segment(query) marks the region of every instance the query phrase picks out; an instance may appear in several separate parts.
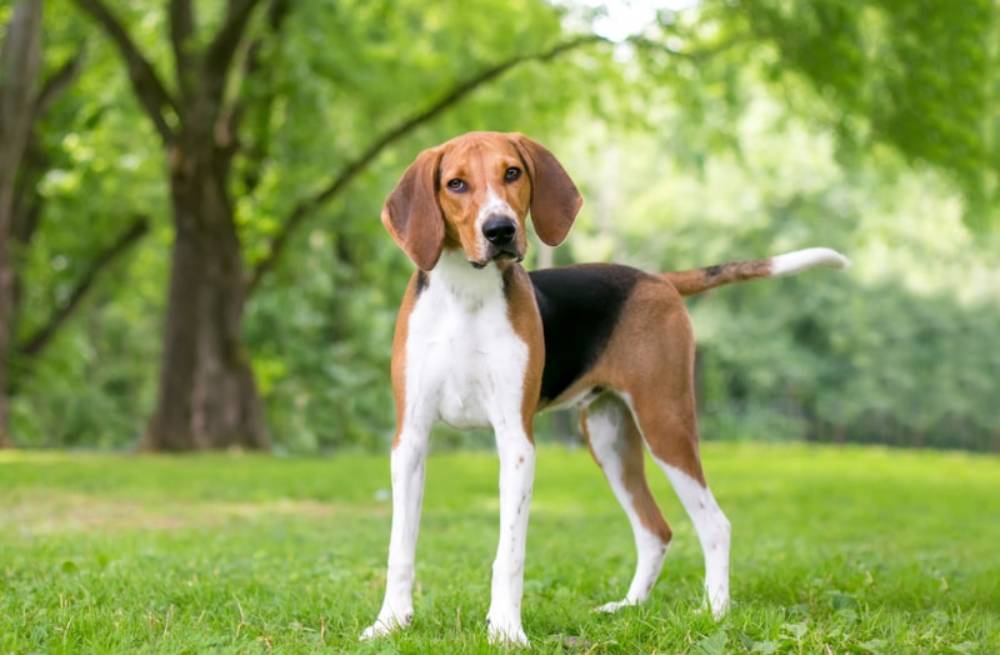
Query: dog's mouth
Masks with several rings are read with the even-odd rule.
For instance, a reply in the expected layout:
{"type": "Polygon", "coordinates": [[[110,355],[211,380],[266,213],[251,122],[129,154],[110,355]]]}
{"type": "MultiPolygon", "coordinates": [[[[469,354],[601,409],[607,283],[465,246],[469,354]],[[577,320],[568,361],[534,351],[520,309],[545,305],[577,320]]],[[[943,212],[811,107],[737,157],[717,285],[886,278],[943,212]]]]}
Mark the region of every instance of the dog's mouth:
{"type": "Polygon", "coordinates": [[[523,259],[524,255],[512,249],[502,248],[492,250],[487,258],[482,260],[469,260],[471,265],[477,269],[485,268],[489,263],[494,262],[499,263],[513,261],[520,263],[523,259]]]}

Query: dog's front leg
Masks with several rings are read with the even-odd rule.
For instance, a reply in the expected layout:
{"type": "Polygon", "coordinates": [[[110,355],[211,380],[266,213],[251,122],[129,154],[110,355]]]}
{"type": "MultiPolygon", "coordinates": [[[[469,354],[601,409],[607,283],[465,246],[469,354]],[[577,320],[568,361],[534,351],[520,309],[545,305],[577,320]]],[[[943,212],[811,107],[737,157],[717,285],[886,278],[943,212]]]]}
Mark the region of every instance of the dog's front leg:
{"type": "Polygon", "coordinates": [[[409,625],[413,616],[412,592],[415,566],[415,553],[424,487],[426,458],[430,425],[404,427],[394,445],[391,456],[391,470],[393,509],[385,594],[383,604],[375,622],[363,632],[361,639],[369,639],[409,625]]]}
{"type": "Polygon", "coordinates": [[[496,438],[500,464],[500,535],[496,558],[494,563],[490,607],[487,619],[490,638],[495,642],[504,642],[519,645],[527,645],[528,641],[521,625],[521,608],[527,527],[535,464],[535,453],[533,443],[528,435],[521,429],[496,430],[496,438]]]}

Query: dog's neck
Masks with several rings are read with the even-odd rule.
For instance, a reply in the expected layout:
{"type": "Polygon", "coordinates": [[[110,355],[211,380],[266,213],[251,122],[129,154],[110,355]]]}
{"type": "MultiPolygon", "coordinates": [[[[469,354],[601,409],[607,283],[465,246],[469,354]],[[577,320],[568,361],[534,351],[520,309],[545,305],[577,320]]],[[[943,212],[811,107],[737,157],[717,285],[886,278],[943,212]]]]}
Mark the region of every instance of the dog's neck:
{"type": "Polygon", "coordinates": [[[435,267],[429,274],[429,285],[431,289],[444,294],[449,298],[466,307],[474,308],[493,300],[502,300],[504,295],[504,270],[495,262],[491,262],[482,268],[474,268],[467,259],[461,249],[446,249],[442,253],[435,267]]]}

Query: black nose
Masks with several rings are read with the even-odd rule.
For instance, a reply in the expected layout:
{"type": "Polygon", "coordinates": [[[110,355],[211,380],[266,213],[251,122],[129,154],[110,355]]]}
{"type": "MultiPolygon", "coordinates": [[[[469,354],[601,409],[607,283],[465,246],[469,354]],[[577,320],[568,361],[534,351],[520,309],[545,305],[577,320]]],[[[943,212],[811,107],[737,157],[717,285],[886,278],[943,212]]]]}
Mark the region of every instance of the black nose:
{"type": "Polygon", "coordinates": [[[496,246],[503,246],[508,245],[512,242],[516,232],[516,223],[510,218],[506,216],[492,216],[485,221],[482,228],[483,233],[486,239],[492,244],[496,246]]]}

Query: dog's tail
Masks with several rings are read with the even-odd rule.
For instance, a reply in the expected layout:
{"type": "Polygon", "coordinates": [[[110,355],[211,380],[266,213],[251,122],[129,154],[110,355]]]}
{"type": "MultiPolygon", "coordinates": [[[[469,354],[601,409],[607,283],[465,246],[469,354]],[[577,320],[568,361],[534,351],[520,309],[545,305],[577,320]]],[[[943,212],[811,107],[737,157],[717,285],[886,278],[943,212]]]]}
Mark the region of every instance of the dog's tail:
{"type": "Polygon", "coordinates": [[[813,267],[820,266],[842,269],[850,266],[850,261],[837,251],[827,248],[809,248],[775,256],[767,259],[725,263],[707,267],[682,271],[663,273],[661,276],[673,284],[682,296],[691,296],[722,285],[760,278],[777,277],[795,274],[813,267]]]}

